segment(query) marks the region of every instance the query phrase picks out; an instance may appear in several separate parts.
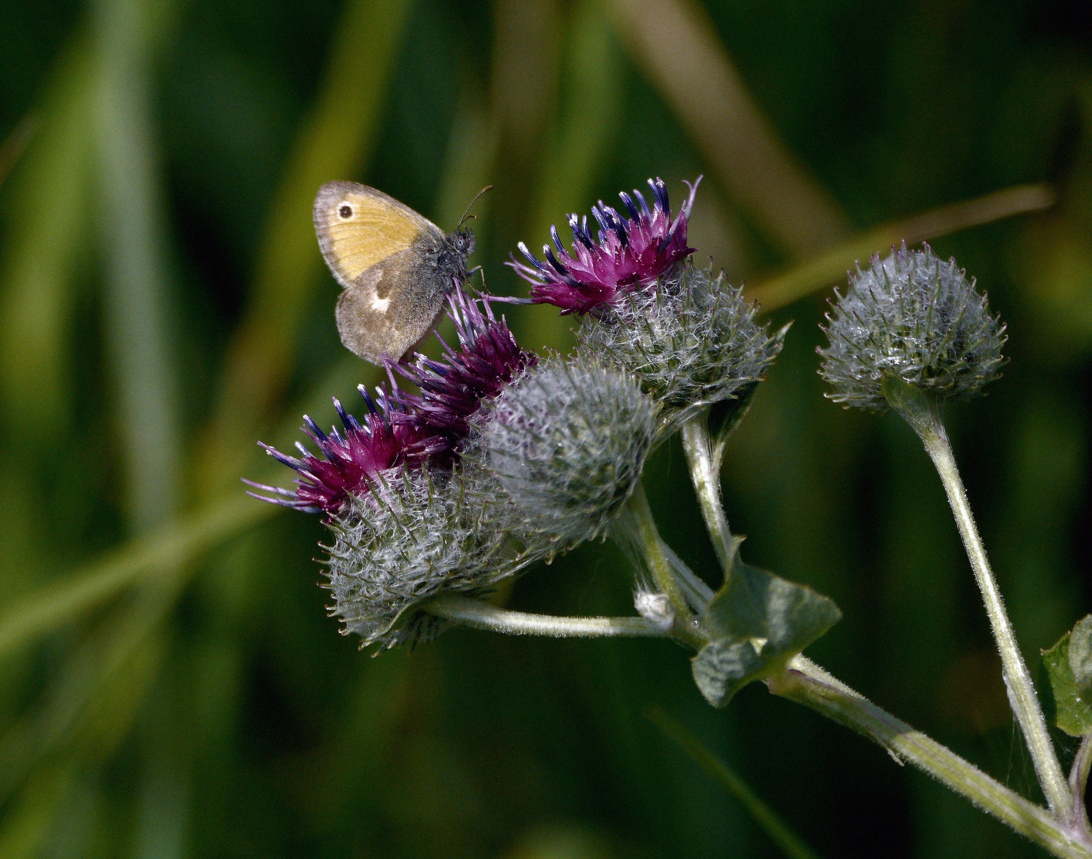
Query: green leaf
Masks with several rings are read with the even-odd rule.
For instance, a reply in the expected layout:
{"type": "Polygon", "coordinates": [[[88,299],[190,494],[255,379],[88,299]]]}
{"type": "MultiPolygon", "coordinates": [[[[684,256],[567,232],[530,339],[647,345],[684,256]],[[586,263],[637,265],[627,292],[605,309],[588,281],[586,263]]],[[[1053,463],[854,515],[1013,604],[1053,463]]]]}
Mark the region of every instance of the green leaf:
{"type": "Polygon", "coordinates": [[[738,550],[740,540],[735,540],[730,574],[702,616],[701,624],[711,639],[691,661],[694,679],[705,698],[715,706],[724,706],[738,690],[748,683],[778,671],[793,657],[827,631],[840,617],[840,612],[832,601],[807,587],[790,582],[766,571],[747,565],[740,560],[738,550]]]}
{"type": "Polygon", "coordinates": [[[1071,633],[1068,651],[1069,663],[1074,677],[1077,693],[1082,700],[1092,706],[1092,614],[1078,621],[1071,633]]]}
{"type": "Polygon", "coordinates": [[[1048,718],[1060,729],[1073,736],[1082,737],[1092,733],[1092,616],[1085,616],[1071,631],[1066,633],[1051,649],[1043,652],[1042,667],[1045,672],[1050,694],[1044,697],[1048,718]]]}

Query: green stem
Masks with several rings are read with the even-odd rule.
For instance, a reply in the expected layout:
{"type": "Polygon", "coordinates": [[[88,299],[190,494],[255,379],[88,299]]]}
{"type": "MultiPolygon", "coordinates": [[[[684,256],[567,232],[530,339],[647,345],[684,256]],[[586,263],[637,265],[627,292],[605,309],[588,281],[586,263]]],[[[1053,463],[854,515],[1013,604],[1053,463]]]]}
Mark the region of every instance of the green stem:
{"type": "Polygon", "coordinates": [[[922,733],[883,710],[804,657],[798,655],[789,664],[785,672],[766,681],[771,692],[807,706],[879,743],[898,759],[911,763],[1057,857],[1092,859],[1092,841],[1082,827],[1073,826],[1065,819],[1057,819],[1045,808],[1035,805],[983,773],[972,764],[922,733]]]}
{"type": "MultiPolygon", "coordinates": [[[[1090,769],[1092,765],[1092,735],[1087,735],[1082,738],[1081,743],[1074,758],[1069,778],[1070,788],[1078,806],[1083,807],[1086,787],[1090,769]]],[[[1087,815],[1083,821],[1085,828],[1089,829],[1087,815]]]]}
{"type": "Polygon", "coordinates": [[[1049,735],[1045,719],[1037,698],[1030,674],[1020,652],[994,576],[991,569],[962,484],[947,435],[940,420],[937,401],[917,388],[897,380],[889,380],[884,387],[889,403],[918,434],[940,477],[981,593],[1001,658],[1003,674],[1012,708],[1023,733],[1043,792],[1052,811],[1059,820],[1068,821],[1083,818],[1083,811],[1076,807],[1049,735]]]}
{"type": "Polygon", "coordinates": [[[704,410],[685,422],[682,427],[682,440],[690,474],[704,521],[723,570],[727,572],[730,568],[732,553],[732,540],[722,505],[719,475],[713,460],[708,429],[708,411],[704,410]]]}
{"type": "Polygon", "coordinates": [[[656,589],[667,596],[672,608],[675,620],[671,633],[679,642],[698,650],[708,641],[698,628],[694,614],[694,605],[703,606],[709,601],[702,591],[704,585],[691,574],[687,578],[685,566],[666,545],[659,534],[643,487],[639,483],[636,490],[612,524],[609,533],[639,570],[646,572],[656,589]]]}
{"type": "Polygon", "coordinates": [[[507,634],[526,634],[556,637],[666,637],[672,635],[672,630],[659,627],[642,617],[562,617],[527,613],[503,609],[481,600],[445,594],[430,600],[424,607],[429,614],[476,628],[507,634]]]}
{"type": "Polygon", "coordinates": [[[675,577],[668,557],[665,551],[643,487],[639,483],[636,490],[627,503],[618,523],[626,533],[613,532],[618,536],[629,539],[638,551],[645,566],[657,588],[667,596],[679,617],[689,614],[689,607],[675,577]]]}

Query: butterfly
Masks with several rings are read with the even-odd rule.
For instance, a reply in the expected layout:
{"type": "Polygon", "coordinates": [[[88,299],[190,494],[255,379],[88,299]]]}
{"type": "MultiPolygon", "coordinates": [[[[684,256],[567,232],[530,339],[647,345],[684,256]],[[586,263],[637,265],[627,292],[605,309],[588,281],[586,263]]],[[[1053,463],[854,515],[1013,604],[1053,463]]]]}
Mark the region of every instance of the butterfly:
{"type": "Polygon", "coordinates": [[[412,209],[374,188],[351,182],[337,181],[324,184],[317,193],[313,213],[320,250],[331,272],[343,288],[335,314],[342,343],[359,357],[380,365],[385,357],[399,360],[431,332],[443,308],[445,297],[468,278],[467,259],[475,244],[473,233],[461,226],[449,234],[412,209]]]}

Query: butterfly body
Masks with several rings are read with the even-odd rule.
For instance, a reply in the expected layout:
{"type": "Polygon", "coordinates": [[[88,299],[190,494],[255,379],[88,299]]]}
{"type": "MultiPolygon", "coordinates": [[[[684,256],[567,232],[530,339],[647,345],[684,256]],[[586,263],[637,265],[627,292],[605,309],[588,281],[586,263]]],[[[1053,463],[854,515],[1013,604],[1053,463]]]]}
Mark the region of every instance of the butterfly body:
{"type": "Polygon", "coordinates": [[[431,332],[443,308],[445,297],[468,277],[467,258],[474,248],[474,236],[463,228],[448,235],[418,213],[376,189],[350,182],[330,182],[320,188],[314,204],[314,221],[322,256],[344,290],[338,301],[336,315],[339,333],[344,345],[360,357],[378,364],[386,357],[398,360],[431,332]]]}

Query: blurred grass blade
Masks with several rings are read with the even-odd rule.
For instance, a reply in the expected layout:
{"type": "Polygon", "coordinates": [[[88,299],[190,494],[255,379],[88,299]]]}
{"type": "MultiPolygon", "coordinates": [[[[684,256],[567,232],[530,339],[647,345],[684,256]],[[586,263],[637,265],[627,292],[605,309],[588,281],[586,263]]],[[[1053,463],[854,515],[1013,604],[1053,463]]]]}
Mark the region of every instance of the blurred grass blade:
{"type": "Polygon", "coordinates": [[[193,516],[165,524],[123,547],[113,554],[82,569],[62,580],[52,581],[40,590],[6,607],[0,618],[0,657],[19,647],[27,646],[77,616],[101,604],[147,577],[164,575],[249,526],[276,513],[278,508],[244,495],[240,491],[231,494],[193,516]]]}
{"type": "Polygon", "coordinates": [[[490,99],[504,160],[494,166],[502,173],[519,179],[516,183],[498,185],[499,208],[511,217],[498,219],[499,247],[513,246],[517,240],[508,235],[512,222],[525,223],[528,216],[527,201],[540,197],[545,186],[559,178],[545,173],[541,155],[554,140],[559,108],[564,109],[560,82],[564,63],[570,59],[561,4],[555,0],[525,0],[519,3],[494,3],[492,46],[488,75],[491,88],[490,99]]]}
{"type": "Polygon", "coordinates": [[[715,174],[715,179],[762,228],[768,240],[792,257],[802,257],[838,241],[849,228],[836,203],[786,146],[752,100],[704,10],[693,0],[664,0],[652,4],[637,0],[608,0],[615,19],[635,59],[673,107],[715,174]]]}
{"type": "MultiPolygon", "coordinates": [[[[325,78],[311,114],[304,123],[267,216],[266,236],[260,247],[249,305],[229,350],[213,425],[198,471],[217,484],[210,489],[236,481],[235,465],[241,448],[253,445],[255,430],[283,392],[310,290],[320,281],[314,276],[320,262],[311,216],[314,194],[324,181],[355,178],[376,143],[382,109],[409,8],[409,0],[351,0],[337,34],[325,78]]],[[[333,282],[323,282],[333,303],[333,282]]]]}
{"type": "Polygon", "coordinates": [[[470,213],[476,218],[482,218],[491,208],[491,194],[483,194],[479,200],[474,198],[489,184],[497,149],[497,136],[495,126],[480,93],[467,89],[461,95],[448,138],[443,163],[437,177],[439,183],[434,203],[438,223],[452,227],[466,212],[469,201],[475,200],[470,213]]]}
{"type": "Polygon", "coordinates": [[[161,636],[153,638],[126,652],[125,659],[113,667],[110,688],[96,688],[94,704],[75,725],[75,733],[63,735],[59,753],[48,756],[26,773],[0,826],[0,855],[7,857],[55,855],[53,850],[70,827],[73,808],[86,808],[87,803],[102,803],[102,794],[110,790],[99,769],[131,731],[140,707],[162,664],[166,648],[161,636]]]}
{"type": "MultiPolygon", "coordinates": [[[[543,114],[553,117],[552,126],[542,137],[543,145],[529,156],[535,193],[518,203],[526,209],[518,214],[518,234],[506,231],[500,238],[508,243],[503,249],[504,256],[515,249],[516,241],[523,240],[535,251],[549,240],[551,225],[558,225],[564,239],[566,215],[571,212],[587,213],[601,192],[594,191],[593,183],[607,168],[616,144],[627,93],[625,67],[627,63],[610,22],[598,0],[586,0],[575,5],[566,23],[564,45],[559,49],[564,60],[555,66],[558,79],[556,90],[548,94],[543,114]]],[[[537,348],[564,351],[572,346],[572,320],[557,314],[536,318],[533,324],[537,348]]],[[[508,99],[517,103],[522,97],[522,76],[513,74],[508,85],[518,92],[508,99]]],[[[527,285],[509,278],[509,286],[497,288],[500,293],[521,293],[527,285]]],[[[529,326],[527,317],[514,319],[512,324],[529,326]]]]}
{"type": "Polygon", "coordinates": [[[761,282],[748,291],[748,295],[758,301],[766,312],[782,307],[843,279],[848,271],[857,261],[866,260],[874,253],[887,251],[891,246],[904,240],[910,245],[1004,218],[1045,209],[1054,203],[1054,194],[1049,184],[1037,183],[1016,186],[891,222],[856,237],[779,276],[761,282]]]}
{"type": "Polygon", "coordinates": [[[92,67],[86,36],[80,35],[58,56],[37,107],[42,123],[13,174],[4,186],[4,233],[0,239],[0,412],[8,439],[21,450],[36,451],[50,447],[70,431],[73,418],[68,340],[78,302],[72,296],[95,253],[90,140],[86,132],[93,122],[91,105],[92,67]]]}
{"type": "Polygon", "coordinates": [[[543,178],[529,223],[528,243],[534,249],[548,238],[550,226],[563,221],[566,214],[575,207],[589,207],[595,201],[591,189],[593,178],[602,172],[607,163],[624,105],[624,59],[599,2],[579,3],[570,19],[566,60],[558,71],[563,76],[559,87],[561,103],[541,169],[543,178]]]}
{"type": "Polygon", "coordinates": [[[134,600],[122,603],[75,643],[35,704],[27,709],[15,723],[5,731],[0,742],[0,801],[6,805],[31,782],[35,769],[71,759],[108,758],[127,735],[167,650],[162,621],[174,606],[180,589],[186,585],[187,577],[178,574],[169,580],[160,579],[147,585],[134,600]]]}
{"type": "Polygon", "coordinates": [[[650,706],[645,714],[663,733],[680,746],[698,765],[738,801],[759,826],[778,846],[786,855],[795,859],[818,859],[817,854],[810,850],[768,806],[731,770],[719,759],[703,746],[700,741],[659,707],[650,706]]]}
{"type": "Polygon", "coordinates": [[[79,762],[70,759],[58,762],[52,767],[40,769],[34,773],[15,803],[5,809],[5,814],[0,823],[0,857],[29,857],[42,856],[42,833],[52,822],[64,806],[78,779],[80,768],[79,762]]]}
{"type": "Polygon", "coordinates": [[[16,125],[0,145],[0,186],[4,182],[14,165],[25,150],[39,128],[40,123],[36,115],[32,113],[25,116],[16,125]]]}
{"type": "Polygon", "coordinates": [[[94,123],[104,216],[98,220],[104,252],[103,305],[104,345],[117,399],[115,424],[121,439],[124,506],[129,524],[138,531],[170,517],[177,509],[180,479],[181,443],[178,366],[170,348],[180,340],[169,308],[173,282],[165,254],[167,230],[163,220],[163,184],[154,153],[156,135],[152,117],[153,57],[171,10],[165,3],[146,4],[129,0],[108,0],[95,6],[95,63],[94,123]]]}

